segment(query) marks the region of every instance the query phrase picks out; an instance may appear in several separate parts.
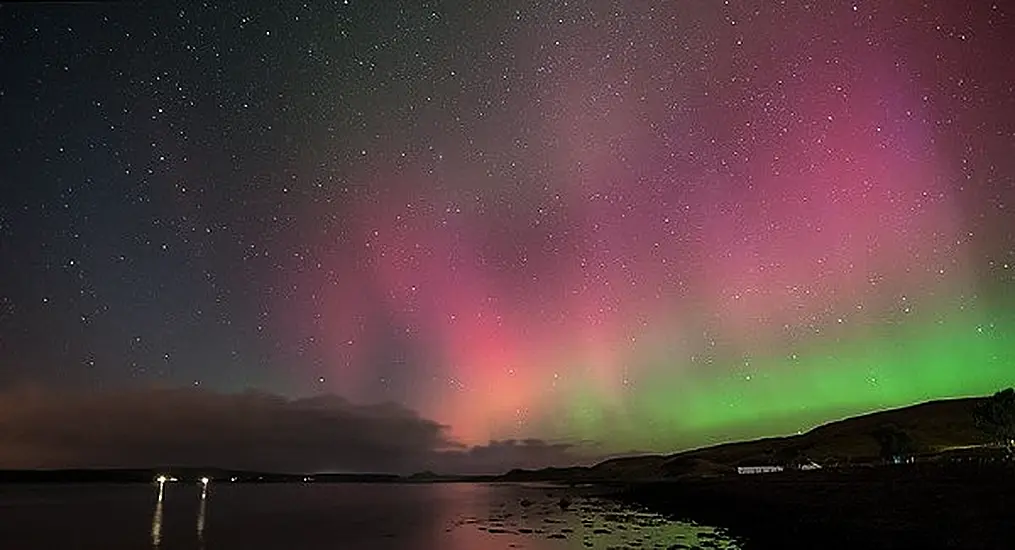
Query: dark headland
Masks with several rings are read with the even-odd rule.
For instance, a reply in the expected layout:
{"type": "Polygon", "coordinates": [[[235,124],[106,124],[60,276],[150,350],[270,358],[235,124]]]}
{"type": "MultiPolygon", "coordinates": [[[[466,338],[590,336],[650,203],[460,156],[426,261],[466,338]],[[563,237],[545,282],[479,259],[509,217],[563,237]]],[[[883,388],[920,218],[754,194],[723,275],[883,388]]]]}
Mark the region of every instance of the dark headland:
{"type": "MultiPolygon", "coordinates": [[[[978,423],[974,411],[991,398],[968,398],[936,401],[864,415],[826,424],[800,435],[727,444],[679,453],[614,459],[591,467],[512,472],[503,477],[512,480],[615,484],[615,497],[671,516],[726,528],[730,533],[743,538],[746,549],[846,548],[855,549],[989,549],[1015,548],[1015,466],[1005,448],[995,443],[978,423]],[[759,469],[775,470],[763,473],[748,473],[759,469]]],[[[1005,419],[1012,420],[1009,406],[1005,419]]]]}

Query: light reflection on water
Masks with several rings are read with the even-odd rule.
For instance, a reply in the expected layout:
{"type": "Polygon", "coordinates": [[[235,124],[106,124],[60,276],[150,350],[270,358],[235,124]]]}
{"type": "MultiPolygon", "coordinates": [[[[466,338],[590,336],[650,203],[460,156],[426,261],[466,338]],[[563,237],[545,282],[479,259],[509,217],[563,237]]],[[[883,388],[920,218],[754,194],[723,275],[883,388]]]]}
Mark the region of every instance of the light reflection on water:
{"type": "MultiPolygon", "coordinates": [[[[165,490],[165,482],[159,481],[154,512],[152,517],[151,534],[151,543],[153,549],[159,549],[162,542],[162,530],[164,510],[165,490]]],[[[209,483],[206,481],[202,483],[196,522],[196,532],[198,543],[198,548],[202,550],[205,548],[204,534],[206,519],[209,483]]]]}
{"type": "Polygon", "coordinates": [[[208,485],[204,484],[199,505],[196,529],[199,548],[204,550],[204,533],[205,521],[208,498],[208,485]]]}
{"type": "Polygon", "coordinates": [[[152,519],[151,536],[153,548],[159,548],[161,541],[163,510],[163,499],[160,491],[159,497],[156,502],[155,509],[152,519]]]}
{"type": "Polygon", "coordinates": [[[631,548],[682,548],[737,549],[736,542],[708,527],[668,521],[654,514],[635,511],[606,500],[546,486],[461,484],[407,485],[300,484],[250,485],[212,482],[213,487],[190,483],[171,483],[161,487],[123,485],[0,487],[0,539],[2,546],[30,550],[151,548],[155,550],[234,548],[354,548],[358,550],[394,550],[526,548],[532,550],[631,548]]]}
{"type": "Polygon", "coordinates": [[[710,527],[672,521],[654,513],[634,510],[613,501],[591,496],[574,496],[573,491],[549,486],[495,486],[464,484],[448,484],[434,487],[453,505],[440,508],[444,530],[437,543],[427,547],[466,550],[481,548],[525,548],[537,550],[570,549],[702,548],[732,550],[739,548],[739,544],[730,537],[710,527]]]}

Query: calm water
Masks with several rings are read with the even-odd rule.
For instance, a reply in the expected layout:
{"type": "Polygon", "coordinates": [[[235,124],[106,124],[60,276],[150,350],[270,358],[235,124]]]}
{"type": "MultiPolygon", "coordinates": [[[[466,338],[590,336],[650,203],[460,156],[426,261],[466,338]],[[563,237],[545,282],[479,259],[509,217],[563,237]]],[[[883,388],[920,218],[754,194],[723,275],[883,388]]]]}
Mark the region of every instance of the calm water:
{"type": "Polygon", "coordinates": [[[212,483],[205,497],[197,485],[168,484],[160,501],[157,487],[136,485],[0,486],[0,547],[24,550],[101,549],[329,549],[355,549],[458,550],[520,548],[539,550],[597,548],[738,548],[735,542],[710,528],[666,520],[653,514],[635,511],[589,496],[571,496],[571,505],[565,510],[557,503],[566,490],[543,486],[462,484],[397,485],[316,484],[252,485],[212,483]]]}

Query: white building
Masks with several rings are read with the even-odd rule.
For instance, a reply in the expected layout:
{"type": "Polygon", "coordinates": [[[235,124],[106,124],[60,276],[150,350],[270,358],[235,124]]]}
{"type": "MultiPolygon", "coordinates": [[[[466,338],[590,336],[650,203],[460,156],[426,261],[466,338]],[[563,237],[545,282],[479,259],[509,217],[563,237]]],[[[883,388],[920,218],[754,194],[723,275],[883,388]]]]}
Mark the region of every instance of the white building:
{"type": "Polygon", "coordinates": [[[817,470],[822,468],[822,466],[813,461],[807,461],[799,464],[799,469],[803,471],[808,471],[817,470]]]}
{"type": "Polygon", "coordinates": [[[737,474],[751,474],[774,473],[784,471],[784,467],[779,465],[754,465],[750,466],[741,466],[737,467],[737,474]]]}

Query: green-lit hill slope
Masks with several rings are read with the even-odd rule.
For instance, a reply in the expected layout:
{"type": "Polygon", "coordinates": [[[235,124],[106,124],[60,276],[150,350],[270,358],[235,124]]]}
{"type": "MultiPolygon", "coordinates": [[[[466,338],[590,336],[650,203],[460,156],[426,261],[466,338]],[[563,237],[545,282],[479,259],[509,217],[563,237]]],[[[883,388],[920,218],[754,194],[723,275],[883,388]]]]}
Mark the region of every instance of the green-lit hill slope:
{"type": "Polygon", "coordinates": [[[824,424],[802,434],[725,444],[668,455],[651,455],[611,459],[588,468],[551,469],[538,471],[514,471],[503,477],[509,480],[552,480],[565,481],[644,480],[729,473],[745,462],[788,464],[801,461],[812,461],[826,466],[877,462],[882,450],[875,434],[886,429],[905,434],[910,441],[910,449],[913,454],[928,456],[985,443],[985,437],[974,425],[972,409],[983,397],[931,401],[901,408],[870,413],[824,424]]]}

